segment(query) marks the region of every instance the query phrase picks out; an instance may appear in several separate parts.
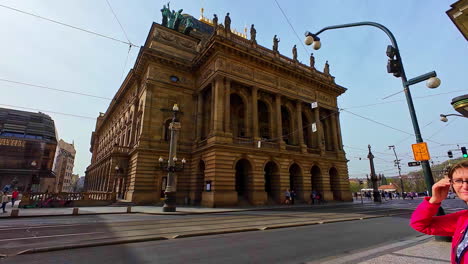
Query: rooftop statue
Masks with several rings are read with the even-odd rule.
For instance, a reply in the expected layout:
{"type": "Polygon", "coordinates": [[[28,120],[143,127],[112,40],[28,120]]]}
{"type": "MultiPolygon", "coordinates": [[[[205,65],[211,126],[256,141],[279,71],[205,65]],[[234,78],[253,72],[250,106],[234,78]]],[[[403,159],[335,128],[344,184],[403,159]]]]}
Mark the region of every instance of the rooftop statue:
{"type": "Polygon", "coordinates": [[[217,29],[218,25],[218,18],[216,14],[214,14],[214,17],[212,21],[213,21],[213,26],[215,30],[217,29]]]}
{"type": "Polygon", "coordinates": [[[163,5],[163,8],[161,9],[162,17],[162,21],[161,25],[175,30],[179,32],[179,27],[183,26],[183,33],[188,35],[193,29],[197,27],[193,20],[194,19],[190,16],[186,16],[182,15],[183,9],[181,9],[176,12],[173,9],[171,13],[170,7],[170,3],[168,3],[166,8],[166,5],[163,5]]]}
{"type": "Polygon", "coordinates": [[[163,8],[160,10],[162,14],[162,21],[161,25],[167,27],[168,25],[168,20],[171,15],[170,6],[169,8],[169,3],[168,3],[166,8],[166,5],[163,5],[163,8]]]}
{"type": "Polygon", "coordinates": [[[330,75],[330,71],[328,62],[327,60],[324,67],[324,71],[323,72],[328,75],[330,75]]]}
{"type": "Polygon", "coordinates": [[[230,28],[231,22],[231,20],[229,16],[229,12],[228,12],[225,17],[225,22],[224,24],[226,33],[227,32],[231,32],[230,28]]]}
{"type": "Polygon", "coordinates": [[[279,52],[278,51],[278,44],[280,41],[281,40],[277,38],[277,35],[274,35],[273,42],[273,51],[279,52]]]}
{"type": "Polygon", "coordinates": [[[310,67],[313,68],[315,67],[315,59],[313,55],[313,53],[311,53],[310,56],[310,67]]]}
{"type": "Polygon", "coordinates": [[[297,61],[297,50],[296,45],[294,45],[292,50],[293,56],[293,60],[297,61]]]}
{"type": "Polygon", "coordinates": [[[168,25],[167,27],[173,29],[178,30],[178,27],[183,17],[181,13],[184,10],[182,9],[181,9],[176,13],[173,9],[171,15],[169,18],[168,25]]]}
{"type": "Polygon", "coordinates": [[[191,17],[184,17],[182,21],[185,27],[184,31],[183,32],[184,34],[189,35],[192,30],[193,30],[194,26],[194,25],[193,21],[191,17]]]}
{"type": "Polygon", "coordinates": [[[251,41],[256,43],[256,29],[254,28],[254,24],[252,24],[250,30],[250,39],[251,41]]]}

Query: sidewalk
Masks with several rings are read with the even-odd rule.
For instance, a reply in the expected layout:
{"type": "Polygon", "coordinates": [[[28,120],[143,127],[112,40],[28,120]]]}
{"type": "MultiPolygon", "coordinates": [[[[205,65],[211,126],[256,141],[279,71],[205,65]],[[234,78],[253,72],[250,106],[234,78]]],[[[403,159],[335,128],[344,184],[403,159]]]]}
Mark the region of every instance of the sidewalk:
{"type": "Polygon", "coordinates": [[[423,235],[415,238],[362,251],[355,253],[351,253],[347,255],[330,258],[308,263],[309,264],[314,264],[318,263],[327,264],[357,263],[364,264],[378,264],[382,263],[403,264],[412,264],[427,263],[431,264],[446,263],[450,263],[450,257],[451,243],[447,242],[441,242],[435,241],[433,236],[423,235]]]}
{"type": "MultiPolygon", "coordinates": [[[[177,212],[162,212],[162,206],[130,206],[131,213],[158,214],[171,215],[204,214],[230,212],[245,211],[274,209],[311,207],[320,208],[332,206],[345,206],[355,204],[362,204],[360,202],[343,202],[337,203],[329,202],[325,204],[317,205],[302,204],[292,205],[259,206],[241,207],[214,208],[190,206],[177,206],[177,212]]],[[[53,216],[68,216],[73,214],[73,207],[61,208],[27,208],[29,209],[18,208],[19,201],[17,201],[14,208],[10,208],[11,204],[7,204],[7,213],[0,213],[0,218],[10,218],[12,209],[19,209],[18,217],[30,217],[53,216]]],[[[128,213],[126,206],[115,207],[113,206],[101,206],[99,207],[78,207],[78,215],[110,214],[123,214],[128,213]]]]}

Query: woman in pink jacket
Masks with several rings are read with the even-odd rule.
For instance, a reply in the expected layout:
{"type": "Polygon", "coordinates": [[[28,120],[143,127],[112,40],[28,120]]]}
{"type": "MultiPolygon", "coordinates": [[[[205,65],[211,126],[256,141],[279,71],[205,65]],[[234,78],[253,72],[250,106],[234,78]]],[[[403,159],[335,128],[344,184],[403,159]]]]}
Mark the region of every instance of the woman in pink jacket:
{"type": "Polygon", "coordinates": [[[452,236],[451,263],[468,263],[468,257],[466,253],[468,249],[468,236],[466,231],[468,226],[468,210],[465,210],[450,214],[441,216],[435,216],[439,208],[441,203],[447,196],[451,185],[459,198],[468,203],[468,161],[463,161],[453,166],[449,172],[447,177],[434,184],[432,188],[432,197],[425,197],[424,201],[419,205],[412,215],[410,223],[411,227],[418,231],[429,235],[448,236],[452,236]]]}

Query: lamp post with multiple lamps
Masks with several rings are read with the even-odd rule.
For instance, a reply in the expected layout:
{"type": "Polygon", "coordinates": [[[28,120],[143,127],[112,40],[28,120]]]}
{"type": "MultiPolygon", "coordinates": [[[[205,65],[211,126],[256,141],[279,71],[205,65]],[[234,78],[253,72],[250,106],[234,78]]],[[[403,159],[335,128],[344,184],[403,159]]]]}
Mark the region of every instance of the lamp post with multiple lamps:
{"type": "MultiPolygon", "coordinates": [[[[31,167],[31,182],[28,189],[29,192],[37,191],[35,187],[37,180],[38,175],[33,173],[35,172],[33,171],[37,170],[37,162],[34,160],[30,163],[31,167]]],[[[36,172],[37,174],[37,171],[36,172]]]]}
{"type": "Polygon", "coordinates": [[[186,161],[184,157],[179,164],[177,157],[177,145],[178,135],[181,125],[178,119],[179,108],[175,103],[172,109],[173,115],[169,128],[171,132],[170,140],[169,157],[166,164],[163,158],[159,156],[159,169],[167,172],[167,184],[164,193],[165,197],[164,201],[163,212],[176,212],[176,195],[175,172],[183,171],[186,161]]]}
{"type": "MultiPolygon", "coordinates": [[[[430,88],[437,88],[440,84],[440,79],[438,79],[435,71],[430,72],[408,80],[406,76],[397,42],[392,33],[392,32],[382,25],[374,22],[360,22],[356,23],[344,24],[326,27],[314,34],[309,32],[305,32],[305,45],[311,45],[317,51],[321,46],[320,38],[317,36],[325,31],[335,29],[364,26],[370,26],[378,28],[385,32],[390,39],[392,45],[388,45],[386,53],[389,58],[387,66],[387,71],[397,77],[401,77],[402,82],[410,114],[417,143],[422,143],[423,141],[410,91],[409,86],[427,80],[427,86],[430,88]]],[[[425,177],[426,185],[431,196],[431,188],[434,182],[430,166],[428,161],[422,161],[421,163],[425,177]]]]}
{"type": "Polygon", "coordinates": [[[381,178],[381,176],[380,175],[376,175],[375,170],[374,163],[373,161],[374,157],[371,151],[371,147],[372,146],[368,145],[369,152],[367,158],[369,159],[370,165],[370,177],[372,184],[373,192],[374,202],[382,202],[380,192],[379,194],[378,186],[378,182],[381,178]]]}

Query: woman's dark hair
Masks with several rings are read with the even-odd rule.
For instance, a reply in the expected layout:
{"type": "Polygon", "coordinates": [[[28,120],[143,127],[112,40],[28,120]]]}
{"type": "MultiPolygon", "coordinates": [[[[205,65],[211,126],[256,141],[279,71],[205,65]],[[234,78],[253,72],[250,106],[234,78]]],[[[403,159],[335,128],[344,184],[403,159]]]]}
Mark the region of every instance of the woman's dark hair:
{"type": "Polygon", "coordinates": [[[448,174],[449,179],[452,179],[453,175],[453,174],[457,169],[464,168],[468,168],[468,160],[464,160],[460,162],[459,162],[456,164],[452,166],[451,167],[448,174]]]}

